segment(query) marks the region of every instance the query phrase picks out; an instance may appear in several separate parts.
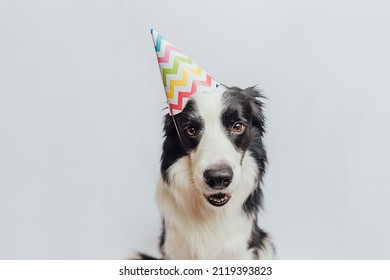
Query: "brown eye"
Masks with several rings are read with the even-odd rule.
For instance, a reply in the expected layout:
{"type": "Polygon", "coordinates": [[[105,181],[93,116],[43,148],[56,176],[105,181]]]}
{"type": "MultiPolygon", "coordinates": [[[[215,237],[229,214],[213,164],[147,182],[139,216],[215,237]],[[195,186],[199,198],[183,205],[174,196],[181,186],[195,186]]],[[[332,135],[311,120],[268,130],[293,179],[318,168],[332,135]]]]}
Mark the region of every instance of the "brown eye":
{"type": "Polygon", "coordinates": [[[244,124],[240,122],[237,122],[232,126],[231,131],[233,134],[242,134],[245,130],[245,126],[244,124]]]}
{"type": "Polygon", "coordinates": [[[189,127],[185,128],[185,131],[188,136],[195,136],[196,132],[196,129],[193,127],[189,127]]]}

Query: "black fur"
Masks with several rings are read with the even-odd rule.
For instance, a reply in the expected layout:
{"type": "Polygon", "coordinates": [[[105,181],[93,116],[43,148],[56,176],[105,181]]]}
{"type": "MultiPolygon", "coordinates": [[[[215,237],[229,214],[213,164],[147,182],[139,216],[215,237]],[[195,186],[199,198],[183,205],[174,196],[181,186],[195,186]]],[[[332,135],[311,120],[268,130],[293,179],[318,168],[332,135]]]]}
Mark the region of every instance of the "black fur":
{"type": "MultiPolygon", "coordinates": [[[[262,248],[263,246],[263,240],[268,237],[268,234],[259,228],[258,223],[256,218],[253,223],[252,231],[250,239],[248,242],[248,249],[257,248],[262,248]]],[[[255,255],[255,257],[259,257],[260,256],[255,255]]]]}
{"type": "Polygon", "coordinates": [[[227,90],[223,95],[223,99],[224,107],[223,111],[221,115],[221,120],[226,132],[227,137],[229,138],[236,148],[238,150],[243,154],[247,150],[251,140],[252,120],[252,116],[250,102],[246,96],[240,92],[232,90],[227,90]],[[241,122],[245,127],[244,133],[237,135],[230,133],[230,128],[237,122],[241,122]]]}
{"type": "Polygon", "coordinates": [[[164,258],[165,255],[164,246],[166,235],[165,226],[165,222],[163,218],[162,220],[162,229],[160,237],[159,248],[160,248],[160,252],[164,258]]]}
{"type": "Polygon", "coordinates": [[[160,260],[157,258],[153,257],[146,254],[141,253],[137,253],[137,256],[134,258],[132,259],[137,260],[160,260]]]}
{"type": "Polygon", "coordinates": [[[167,172],[169,167],[173,165],[178,159],[186,155],[187,153],[181,143],[181,140],[176,129],[174,121],[172,117],[167,114],[165,117],[164,128],[165,139],[163,145],[162,149],[161,164],[161,173],[164,181],[168,182],[168,176],[167,172]]]}

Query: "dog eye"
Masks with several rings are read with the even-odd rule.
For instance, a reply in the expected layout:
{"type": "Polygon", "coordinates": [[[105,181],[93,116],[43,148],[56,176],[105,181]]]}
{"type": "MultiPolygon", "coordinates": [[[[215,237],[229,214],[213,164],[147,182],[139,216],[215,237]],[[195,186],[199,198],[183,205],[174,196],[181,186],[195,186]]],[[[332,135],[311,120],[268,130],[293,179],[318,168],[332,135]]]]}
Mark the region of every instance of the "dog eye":
{"type": "Polygon", "coordinates": [[[231,131],[234,134],[242,134],[245,130],[245,125],[241,122],[237,122],[232,126],[231,131]]]}
{"type": "Polygon", "coordinates": [[[195,136],[197,131],[196,130],[194,127],[188,126],[190,127],[186,127],[185,130],[185,131],[187,135],[193,137],[191,136],[195,136]]]}

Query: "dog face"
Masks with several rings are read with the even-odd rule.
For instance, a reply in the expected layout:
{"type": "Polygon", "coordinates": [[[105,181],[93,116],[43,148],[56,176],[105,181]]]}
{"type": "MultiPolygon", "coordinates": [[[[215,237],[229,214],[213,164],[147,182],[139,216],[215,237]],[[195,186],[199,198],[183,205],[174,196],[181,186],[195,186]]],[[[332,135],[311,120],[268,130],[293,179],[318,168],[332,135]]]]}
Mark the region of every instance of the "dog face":
{"type": "Polygon", "coordinates": [[[184,156],[188,156],[191,163],[191,174],[194,185],[209,203],[210,207],[219,207],[227,204],[242,180],[243,158],[249,150],[256,160],[259,170],[259,176],[263,173],[265,161],[265,153],[261,144],[262,139],[264,118],[262,112],[262,103],[256,98],[261,95],[253,88],[243,90],[236,88],[228,88],[222,86],[211,92],[196,93],[190,99],[183,111],[172,119],[169,115],[165,122],[165,131],[166,137],[163,148],[162,165],[162,172],[164,180],[169,180],[168,169],[176,160],[184,156]]]}

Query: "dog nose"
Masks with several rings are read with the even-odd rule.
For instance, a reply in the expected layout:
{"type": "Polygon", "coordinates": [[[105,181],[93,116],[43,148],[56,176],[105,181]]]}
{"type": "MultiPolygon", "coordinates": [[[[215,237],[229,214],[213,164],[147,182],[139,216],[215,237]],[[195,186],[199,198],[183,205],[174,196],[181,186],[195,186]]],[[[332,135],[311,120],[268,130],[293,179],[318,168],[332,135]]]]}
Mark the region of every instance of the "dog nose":
{"type": "Polygon", "coordinates": [[[228,186],[231,182],[233,177],[233,171],[231,167],[229,166],[220,166],[215,168],[206,170],[204,173],[204,180],[211,188],[216,189],[222,189],[228,187],[228,186]]]}

